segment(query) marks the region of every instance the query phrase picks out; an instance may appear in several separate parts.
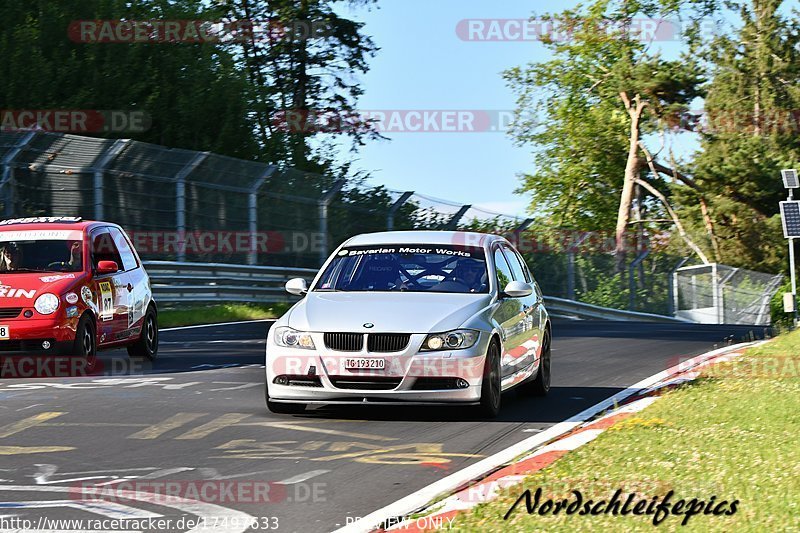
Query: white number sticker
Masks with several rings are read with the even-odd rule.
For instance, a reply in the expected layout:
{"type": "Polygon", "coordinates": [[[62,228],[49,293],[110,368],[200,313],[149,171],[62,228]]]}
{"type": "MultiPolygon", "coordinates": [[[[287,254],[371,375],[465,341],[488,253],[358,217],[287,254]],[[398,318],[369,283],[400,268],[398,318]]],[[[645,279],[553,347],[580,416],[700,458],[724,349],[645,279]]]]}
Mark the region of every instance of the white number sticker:
{"type": "Polygon", "coordinates": [[[0,339],[7,340],[10,338],[10,331],[9,326],[5,325],[0,325],[0,339]]]}
{"type": "Polygon", "coordinates": [[[100,303],[100,316],[103,321],[108,321],[113,319],[114,312],[113,295],[111,283],[107,282],[100,282],[99,286],[101,294],[100,303]]]}

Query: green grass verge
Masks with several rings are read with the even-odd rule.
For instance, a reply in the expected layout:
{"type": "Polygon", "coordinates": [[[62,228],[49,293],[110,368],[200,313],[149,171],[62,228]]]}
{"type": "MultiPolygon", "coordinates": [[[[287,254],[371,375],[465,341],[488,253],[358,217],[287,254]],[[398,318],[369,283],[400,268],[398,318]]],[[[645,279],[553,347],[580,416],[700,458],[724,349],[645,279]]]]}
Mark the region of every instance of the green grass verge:
{"type": "Polygon", "coordinates": [[[506,521],[502,518],[524,490],[542,488],[542,504],[549,498],[575,500],[572,489],[581,491],[584,499],[609,499],[617,489],[622,489],[622,503],[631,491],[649,502],[657,495],[659,503],[668,491],[675,491],[671,501],[698,499],[707,502],[716,495],[715,502],[739,500],[736,512],[730,516],[696,515],[689,518],[686,526],[680,526],[684,516],[669,515],[657,529],[671,531],[800,531],[800,331],[783,335],[768,344],[748,350],[738,361],[713,366],[698,380],[668,392],[654,404],[601,434],[596,440],[564,456],[549,467],[529,477],[520,485],[501,492],[499,498],[456,517],[453,527],[459,531],[653,531],[653,515],[634,516],[546,514],[528,513],[523,500],[506,521]]]}
{"type": "Polygon", "coordinates": [[[159,309],[158,315],[159,327],[164,328],[191,325],[274,318],[279,317],[287,311],[290,305],[281,303],[268,305],[231,303],[226,304],[192,307],[185,307],[170,309],[159,309]]]}

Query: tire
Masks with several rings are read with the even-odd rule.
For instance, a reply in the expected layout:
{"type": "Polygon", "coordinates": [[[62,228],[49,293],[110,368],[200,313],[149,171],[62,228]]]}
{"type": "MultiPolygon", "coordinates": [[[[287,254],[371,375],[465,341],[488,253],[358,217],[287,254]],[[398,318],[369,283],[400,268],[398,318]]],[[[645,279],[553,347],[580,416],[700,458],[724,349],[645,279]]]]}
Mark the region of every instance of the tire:
{"type": "Polygon", "coordinates": [[[90,375],[97,367],[97,340],[94,321],[91,315],[85,314],[80,320],[76,331],[76,335],[72,349],[72,355],[83,358],[86,362],[86,370],[90,375]]]}
{"type": "Polygon", "coordinates": [[[157,315],[153,307],[149,307],[144,317],[140,336],[135,343],[128,346],[127,350],[130,357],[139,358],[144,358],[151,361],[156,359],[158,351],[158,330],[157,315]]]}
{"type": "Polygon", "coordinates": [[[501,386],[500,351],[500,346],[496,341],[492,340],[489,345],[485,360],[484,373],[481,388],[480,404],[478,410],[481,416],[488,418],[494,418],[500,413],[502,391],[501,386]]]}
{"type": "Polygon", "coordinates": [[[268,410],[273,413],[280,414],[297,414],[301,413],[305,410],[306,406],[305,404],[297,403],[289,403],[273,402],[269,400],[268,383],[265,382],[265,399],[268,410]]]}
{"type": "Polygon", "coordinates": [[[520,391],[527,395],[538,396],[546,396],[550,389],[551,379],[551,335],[549,330],[545,330],[540,366],[534,379],[520,386],[520,391]]]}

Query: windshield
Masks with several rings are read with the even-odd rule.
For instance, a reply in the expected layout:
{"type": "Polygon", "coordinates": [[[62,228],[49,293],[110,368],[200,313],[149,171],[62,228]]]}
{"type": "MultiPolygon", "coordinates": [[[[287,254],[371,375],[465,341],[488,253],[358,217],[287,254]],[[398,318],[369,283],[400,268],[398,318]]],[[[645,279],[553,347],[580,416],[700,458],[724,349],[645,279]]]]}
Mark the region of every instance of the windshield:
{"type": "Polygon", "coordinates": [[[82,240],[9,240],[0,242],[0,272],[7,273],[42,272],[79,272],[83,270],[82,257],[82,240]]]}
{"type": "Polygon", "coordinates": [[[382,245],[365,247],[347,247],[339,251],[336,258],[329,264],[313,290],[322,292],[329,291],[366,291],[387,292],[391,291],[469,293],[488,293],[488,279],[484,254],[482,248],[448,245],[382,245]]]}

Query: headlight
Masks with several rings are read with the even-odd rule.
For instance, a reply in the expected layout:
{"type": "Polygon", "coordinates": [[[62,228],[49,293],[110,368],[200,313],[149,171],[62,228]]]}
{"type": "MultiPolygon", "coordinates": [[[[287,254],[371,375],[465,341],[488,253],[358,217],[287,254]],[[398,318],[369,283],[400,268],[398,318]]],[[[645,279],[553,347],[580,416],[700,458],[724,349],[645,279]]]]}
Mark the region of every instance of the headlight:
{"type": "Polygon", "coordinates": [[[43,315],[48,315],[54,313],[58,309],[59,303],[59,298],[55,295],[51,293],[46,293],[39,296],[36,300],[34,306],[37,312],[43,315]]]}
{"type": "Polygon", "coordinates": [[[422,344],[421,351],[453,350],[469,348],[477,342],[479,332],[474,330],[461,329],[446,332],[428,335],[422,344]]]}
{"type": "Polygon", "coordinates": [[[280,327],[276,329],[274,338],[277,345],[285,347],[307,349],[316,349],[310,333],[299,331],[289,327],[280,327]]]}

